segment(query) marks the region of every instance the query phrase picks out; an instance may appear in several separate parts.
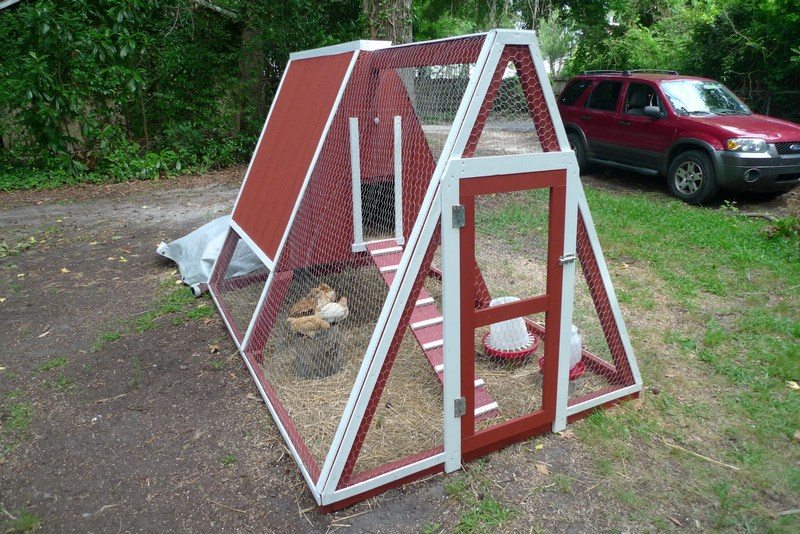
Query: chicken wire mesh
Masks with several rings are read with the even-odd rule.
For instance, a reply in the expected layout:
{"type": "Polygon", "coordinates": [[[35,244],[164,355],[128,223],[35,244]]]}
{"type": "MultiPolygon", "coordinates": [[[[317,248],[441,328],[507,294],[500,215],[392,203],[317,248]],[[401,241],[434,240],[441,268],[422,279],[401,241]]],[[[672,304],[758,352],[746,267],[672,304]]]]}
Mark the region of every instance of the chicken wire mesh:
{"type": "Polygon", "coordinates": [[[523,154],[552,151],[559,149],[554,127],[550,118],[544,93],[537,77],[535,66],[528,47],[520,46],[506,46],[497,66],[471,136],[465,150],[464,157],[475,157],[523,154]]]}
{"type": "Polygon", "coordinates": [[[585,224],[579,215],[576,251],[578,258],[575,275],[573,323],[577,327],[581,345],[581,361],[586,371],[570,383],[569,404],[573,405],[582,401],[634,384],[634,377],[608,297],[585,224]]]}
{"type": "MultiPolygon", "coordinates": [[[[476,309],[538,296],[547,293],[547,265],[549,192],[547,188],[476,196],[475,201],[475,233],[474,244],[476,309]]],[[[542,335],[545,319],[544,314],[537,314],[474,328],[474,346],[475,378],[484,384],[492,400],[498,407],[491,417],[476,420],[476,431],[540,410],[542,406],[542,380],[537,359],[543,355],[542,335]]]]}
{"type": "Polygon", "coordinates": [[[231,261],[237,247],[245,247],[253,251],[248,244],[243,241],[235,231],[230,230],[219,256],[217,268],[210,281],[221,308],[237,339],[241,344],[253,316],[269,275],[269,269],[262,264],[260,268],[245,274],[239,274],[231,261]]]}
{"type": "MultiPolygon", "coordinates": [[[[356,63],[278,259],[272,280],[245,351],[256,365],[256,373],[310,476],[316,478],[327,456],[376,328],[403,251],[394,237],[397,231],[407,240],[416,219],[446,137],[465,91],[484,37],[476,37],[367,53],[356,63]],[[351,162],[351,119],[357,119],[360,183],[354,186],[351,162]],[[395,208],[402,199],[402,228],[397,229],[395,208]],[[362,218],[354,217],[354,195],[361,200],[362,218]],[[395,124],[399,124],[401,152],[395,153],[395,124]],[[355,242],[360,225],[365,243],[355,242]],[[398,164],[402,176],[394,176],[398,164]],[[459,64],[448,66],[446,58],[459,64]]],[[[362,476],[388,464],[393,466],[406,455],[418,455],[441,444],[442,414],[441,386],[420,335],[436,335],[428,329],[412,330],[409,325],[415,316],[415,302],[408,303],[371,401],[370,409],[356,436],[355,454],[349,457],[345,479],[362,476]]],[[[422,293],[427,267],[415,285],[414,300],[422,293]]],[[[436,247],[437,236],[425,258],[428,265],[436,247]]],[[[433,302],[426,313],[436,313],[433,302]]]]}

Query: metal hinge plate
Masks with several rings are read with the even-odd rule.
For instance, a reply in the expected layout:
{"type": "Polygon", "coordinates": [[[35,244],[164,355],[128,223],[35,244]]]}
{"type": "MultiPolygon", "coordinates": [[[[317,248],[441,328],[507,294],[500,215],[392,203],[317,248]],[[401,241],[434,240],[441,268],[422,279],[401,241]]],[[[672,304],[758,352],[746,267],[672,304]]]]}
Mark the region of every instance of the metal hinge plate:
{"type": "Polygon", "coordinates": [[[576,259],[576,255],[574,254],[566,254],[568,255],[561,256],[559,259],[559,264],[564,265],[568,263],[574,263],[576,259]]]}
{"type": "Polygon", "coordinates": [[[465,210],[464,206],[460,205],[453,205],[452,208],[452,228],[463,228],[465,225],[465,210]]]}
{"type": "Polygon", "coordinates": [[[466,401],[465,397],[460,397],[454,400],[454,417],[461,417],[465,415],[466,411],[466,401]]]}

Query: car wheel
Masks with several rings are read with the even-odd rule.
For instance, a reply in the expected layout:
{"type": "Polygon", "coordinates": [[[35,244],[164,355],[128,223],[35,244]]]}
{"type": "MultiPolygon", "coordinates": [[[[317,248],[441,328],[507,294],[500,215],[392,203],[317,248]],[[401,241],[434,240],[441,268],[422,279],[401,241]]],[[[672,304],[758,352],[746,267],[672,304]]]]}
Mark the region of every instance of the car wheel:
{"type": "Polygon", "coordinates": [[[585,150],[581,137],[575,133],[568,133],[567,137],[570,149],[574,152],[581,172],[586,172],[588,169],[585,150]]]}
{"type": "Polygon", "coordinates": [[[690,204],[701,205],[715,197],[719,191],[711,159],[704,153],[699,151],[686,151],[677,156],[670,165],[668,175],[668,187],[673,195],[690,204]]]}

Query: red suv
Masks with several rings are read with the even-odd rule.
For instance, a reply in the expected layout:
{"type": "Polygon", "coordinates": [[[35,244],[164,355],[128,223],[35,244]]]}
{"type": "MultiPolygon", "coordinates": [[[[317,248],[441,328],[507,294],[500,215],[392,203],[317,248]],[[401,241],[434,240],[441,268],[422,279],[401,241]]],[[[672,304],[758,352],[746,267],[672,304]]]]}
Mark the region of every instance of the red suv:
{"type": "Polygon", "coordinates": [[[755,191],[778,195],[800,184],[800,125],[753,113],[724,85],[709,79],[680,75],[672,71],[590,71],[572,79],[559,96],[558,105],[570,143],[582,168],[591,163],[598,163],[667,177],[669,189],[677,197],[691,204],[702,204],[713,198],[720,189],[755,191]]]}

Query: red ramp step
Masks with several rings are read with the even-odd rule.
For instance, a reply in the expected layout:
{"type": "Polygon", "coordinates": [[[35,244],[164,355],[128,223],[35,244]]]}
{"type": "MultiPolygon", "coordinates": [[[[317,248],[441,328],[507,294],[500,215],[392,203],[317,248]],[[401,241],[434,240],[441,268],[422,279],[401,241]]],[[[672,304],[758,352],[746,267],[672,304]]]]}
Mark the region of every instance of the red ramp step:
{"type": "MultiPolygon", "coordinates": [[[[430,294],[422,287],[408,325],[439,380],[443,382],[443,317],[430,294]]],[[[367,250],[386,283],[390,286],[393,281],[403,253],[403,247],[398,245],[394,239],[371,243],[367,245],[367,250]]],[[[498,404],[491,398],[483,380],[475,376],[475,417],[476,421],[498,416],[498,404]]]]}

